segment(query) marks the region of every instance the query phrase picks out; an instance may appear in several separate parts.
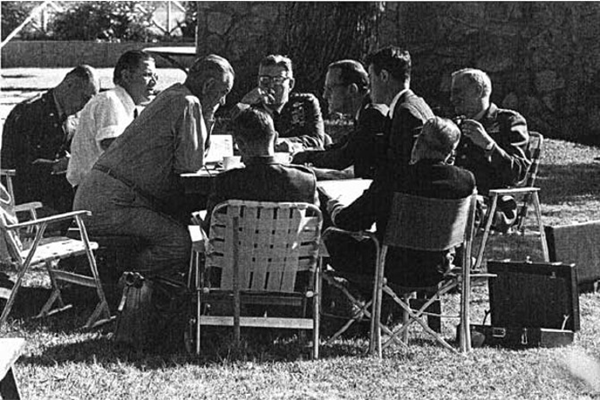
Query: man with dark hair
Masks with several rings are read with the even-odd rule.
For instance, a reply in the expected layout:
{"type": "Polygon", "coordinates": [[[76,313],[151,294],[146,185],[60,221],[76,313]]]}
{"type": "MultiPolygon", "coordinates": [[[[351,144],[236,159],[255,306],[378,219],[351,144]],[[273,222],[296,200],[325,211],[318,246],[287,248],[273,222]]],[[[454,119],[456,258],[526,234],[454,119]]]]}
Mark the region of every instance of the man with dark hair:
{"type": "Polygon", "coordinates": [[[17,170],[14,185],[14,194],[18,203],[41,201],[44,206],[40,216],[71,211],[73,199],[73,191],[65,177],[74,122],[74,117],[99,90],[99,81],[95,70],[87,65],[80,65],[69,72],[58,86],[38,96],[18,104],[9,114],[4,125],[2,141],[1,160],[2,168],[17,170]]]}
{"type": "Polygon", "coordinates": [[[387,105],[373,103],[369,95],[369,77],[363,66],[357,61],[348,59],[337,61],[329,65],[325,80],[323,97],[328,101],[329,114],[337,113],[351,115],[354,119],[355,125],[353,130],[341,141],[328,147],[324,152],[315,150],[299,153],[294,156],[293,162],[300,164],[310,163],[319,178],[330,179],[337,176],[348,177],[373,178],[378,165],[385,156],[383,145],[383,133],[387,127],[387,105]],[[336,175],[320,169],[332,169],[341,171],[353,165],[353,171],[348,175],[336,175]]]}
{"type": "Polygon", "coordinates": [[[75,209],[85,209],[93,212],[86,222],[91,235],[119,235],[139,237],[149,245],[138,255],[135,269],[144,273],[169,275],[180,271],[190,261],[191,241],[187,227],[191,211],[182,207],[180,201],[183,197],[183,187],[179,177],[181,173],[198,171],[203,165],[215,112],[224,102],[233,85],[234,73],[228,61],[220,56],[210,55],[202,59],[198,59],[190,69],[186,81],[182,84],[175,84],[160,93],[99,158],[87,178],[78,188],[75,199],[75,209]]]}
{"type": "MultiPolygon", "coordinates": [[[[487,196],[490,189],[503,188],[517,184],[525,178],[531,163],[526,154],[529,136],[525,119],[518,112],[499,108],[490,101],[492,85],[489,75],[478,69],[467,68],[456,71],[452,74],[451,101],[460,120],[460,127],[464,138],[457,149],[455,163],[473,172],[476,177],[480,194],[487,196]]],[[[498,200],[498,210],[495,227],[500,230],[506,231],[516,220],[517,202],[510,196],[501,196],[498,200]]]]}
{"type": "Polygon", "coordinates": [[[276,144],[276,151],[295,153],[307,149],[323,149],[325,136],[323,119],[318,101],[314,95],[307,93],[301,93],[291,92],[295,84],[291,60],[287,57],[280,55],[270,55],[261,60],[259,67],[258,86],[244,96],[237,106],[238,110],[253,106],[266,110],[273,117],[274,125],[279,137],[276,144]]]}
{"type": "MultiPolygon", "coordinates": [[[[458,144],[461,136],[459,129],[451,120],[435,117],[426,122],[411,151],[411,159],[403,175],[397,175],[395,179],[386,182],[384,191],[367,190],[363,195],[347,207],[332,199],[327,206],[335,226],[352,231],[368,229],[376,222],[377,234],[382,239],[387,225],[393,198],[395,192],[430,198],[455,199],[467,197],[473,193],[475,186],[475,180],[472,174],[467,170],[448,164],[451,154],[458,144]]],[[[394,283],[406,286],[433,286],[442,279],[451,266],[453,251],[432,252],[393,248],[388,253],[388,261],[393,260],[390,264],[398,268],[386,268],[386,276],[394,283]]],[[[372,275],[373,271],[374,250],[363,243],[354,242],[351,246],[345,241],[340,241],[339,236],[331,236],[326,244],[331,256],[330,263],[335,270],[372,275]]]]}
{"type": "Polygon", "coordinates": [[[275,144],[277,136],[272,119],[266,111],[256,108],[248,108],[240,112],[233,122],[233,137],[240,151],[245,168],[228,170],[215,177],[211,194],[208,201],[206,224],[203,226],[208,229],[210,216],[213,209],[218,203],[231,199],[280,202],[303,202],[318,204],[315,175],[308,168],[296,165],[282,165],[275,160],[275,144]]]}
{"type": "Polygon", "coordinates": [[[71,144],[71,157],[67,171],[67,179],[76,188],[89,173],[97,159],[133,120],[139,110],[135,107],[149,101],[157,81],[155,61],[149,54],[139,50],[132,50],[124,53],[118,60],[114,70],[113,81],[115,85],[114,89],[102,92],[89,102],[81,112],[79,124],[71,144]]]}
{"type": "Polygon", "coordinates": [[[390,46],[368,55],[365,62],[368,67],[372,102],[389,105],[390,126],[386,133],[387,155],[388,168],[401,174],[408,165],[413,144],[424,123],[434,115],[430,108],[422,98],[417,96],[410,88],[412,63],[409,52],[398,47],[390,46]]]}

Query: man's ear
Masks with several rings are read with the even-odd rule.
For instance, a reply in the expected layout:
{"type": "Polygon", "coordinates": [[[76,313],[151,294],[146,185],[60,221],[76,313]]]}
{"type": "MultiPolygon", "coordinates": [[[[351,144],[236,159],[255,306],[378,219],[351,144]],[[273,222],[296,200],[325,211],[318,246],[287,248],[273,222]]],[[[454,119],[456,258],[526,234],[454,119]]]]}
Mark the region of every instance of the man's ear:
{"type": "Polygon", "coordinates": [[[203,83],[202,88],[202,93],[205,94],[212,89],[212,88],[214,84],[214,78],[209,78],[203,83]]]}
{"type": "Polygon", "coordinates": [[[294,78],[290,78],[289,80],[290,92],[294,87],[295,83],[295,79],[294,78]]]}
{"type": "Polygon", "coordinates": [[[389,82],[390,78],[391,80],[391,75],[387,70],[383,69],[380,72],[380,79],[384,82],[389,82]]]}
{"type": "Polygon", "coordinates": [[[358,93],[359,91],[359,90],[358,86],[354,83],[350,84],[347,89],[349,94],[354,95],[358,93]]]}

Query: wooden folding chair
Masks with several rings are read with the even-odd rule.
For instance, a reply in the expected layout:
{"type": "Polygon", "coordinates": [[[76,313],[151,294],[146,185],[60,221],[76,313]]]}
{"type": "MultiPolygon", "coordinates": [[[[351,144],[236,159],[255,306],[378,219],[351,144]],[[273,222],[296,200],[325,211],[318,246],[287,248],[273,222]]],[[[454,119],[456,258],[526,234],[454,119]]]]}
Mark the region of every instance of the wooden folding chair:
{"type": "Polygon", "coordinates": [[[239,344],[241,327],[285,328],[290,329],[313,330],[313,358],[319,358],[319,304],[321,280],[321,269],[318,254],[321,234],[322,216],[317,206],[305,203],[278,203],[230,200],[216,206],[212,214],[207,246],[200,245],[194,248],[196,253],[205,250],[206,263],[198,272],[198,262],[193,263],[197,294],[197,312],[195,324],[195,351],[200,352],[200,331],[202,325],[221,326],[233,326],[235,343],[239,344]],[[260,317],[246,312],[247,307],[260,306],[260,317]],[[285,316],[269,315],[275,307],[279,313],[286,312],[285,316]],[[287,316],[287,312],[297,310],[301,316],[287,316]],[[216,280],[214,274],[217,270],[221,274],[216,280]],[[312,314],[307,308],[312,301],[312,314]]]}
{"type": "Polygon", "coordinates": [[[493,189],[489,191],[491,203],[484,217],[485,224],[481,243],[480,244],[475,265],[475,269],[480,269],[497,207],[498,198],[505,195],[514,196],[522,196],[522,203],[517,209],[517,217],[514,226],[519,233],[524,234],[525,230],[524,222],[527,217],[530,203],[533,203],[538,229],[537,235],[539,235],[542,246],[544,261],[549,261],[549,253],[542,221],[541,216],[541,207],[538,194],[540,188],[534,187],[539,167],[544,138],[539,132],[529,132],[530,138],[528,145],[528,154],[532,162],[523,185],[517,187],[501,189],[493,189]]]}
{"type": "MultiPolygon", "coordinates": [[[[442,336],[430,328],[421,318],[426,315],[426,310],[435,302],[440,300],[442,296],[460,285],[460,312],[458,316],[439,315],[439,317],[455,317],[460,319],[460,349],[464,352],[471,350],[469,323],[469,308],[471,269],[471,249],[476,203],[476,193],[462,199],[435,199],[395,193],[390,216],[382,244],[375,278],[374,307],[373,317],[371,321],[371,331],[370,352],[381,357],[382,349],[394,342],[404,344],[407,339],[407,329],[415,322],[419,323],[423,329],[445,347],[451,350],[456,351],[442,336]],[[460,271],[449,276],[436,287],[396,287],[394,291],[384,276],[386,265],[386,256],[390,247],[436,252],[446,251],[461,245],[462,261],[460,271]],[[383,344],[381,330],[388,332],[392,330],[381,322],[381,307],[384,293],[390,296],[404,311],[404,319],[402,325],[395,328],[383,344]],[[418,291],[426,291],[431,293],[427,301],[422,304],[418,310],[412,310],[410,302],[411,294],[418,291]],[[400,341],[400,334],[405,340],[400,341]]],[[[393,268],[402,268],[402,265],[394,265],[393,268]]]]}
{"type": "Polygon", "coordinates": [[[82,215],[90,215],[90,211],[76,211],[18,223],[11,223],[4,213],[0,219],[0,237],[5,240],[11,259],[17,267],[17,276],[16,281],[6,297],[7,301],[0,317],[0,327],[4,324],[9,314],[25,275],[33,266],[43,265],[49,274],[52,290],[51,294],[37,317],[47,316],[68,309],[72,305],[66,305],[63,301],[59,284],[62,281],[93,288],[95,288],[99,300],[95,309],[87,321],[85,327],[91,328],[112,320],[99,277],[93,252],[97,247],[96,243],[90,242],[82,219],[82,215]],[[46,227],[51,223],[75,218],[81,236],[80,240],[64,237],[43,237],[46,227]],[[85,275],[68,271],[60,270],[59,261],[66,258],[81,255],[86,255],[91,275],[85,275]],[[35,235],[29,246],[23,246],[18,235],[18,230],[35,227],[35,235]]]}

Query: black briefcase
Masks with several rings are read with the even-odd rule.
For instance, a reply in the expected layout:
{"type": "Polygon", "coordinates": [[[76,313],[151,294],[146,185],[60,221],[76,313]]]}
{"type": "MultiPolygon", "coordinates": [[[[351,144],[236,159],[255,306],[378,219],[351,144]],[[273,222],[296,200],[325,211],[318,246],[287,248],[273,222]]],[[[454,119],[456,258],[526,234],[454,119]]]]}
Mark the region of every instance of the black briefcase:
{"type": "Polygon", "coordinates": [[[471,330],[475,332],[473,340],[474,344],[479,344],[512,348],[545,347],[554,347],[572,343],[575,332],[580,329],[579,303],[576,269],[574,264],[556,263],[534,263],[526,261],[500,261],[490,260],[487,264],[488,272],[497,276],[488,280],[490,305],[491,325],[472,325],[471,330]]]}
{"type": "Polygon", "coordinates": [[[472,342],[474,347],[486,346],[499,347],[514,349],[524,349],[536,347],[555,347],[564,346],[572,343],[574,339],[574,332],[570,330],[552,329],[548,328],[504,327],[499,327],[487,325],[471,325],[471,332],[472,342]]]}

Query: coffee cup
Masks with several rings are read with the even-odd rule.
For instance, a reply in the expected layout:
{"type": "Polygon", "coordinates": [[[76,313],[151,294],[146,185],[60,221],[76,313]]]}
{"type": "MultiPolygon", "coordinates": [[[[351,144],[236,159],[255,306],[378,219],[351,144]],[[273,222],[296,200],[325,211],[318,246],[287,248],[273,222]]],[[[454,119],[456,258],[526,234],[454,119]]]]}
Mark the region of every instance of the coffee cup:
{"type": "Polygon", "coordinates": [[[223,166],[224,170],[228,170],[242,167],[241,158],[240,156],[227,156],[223,157],[223,166]]]}

